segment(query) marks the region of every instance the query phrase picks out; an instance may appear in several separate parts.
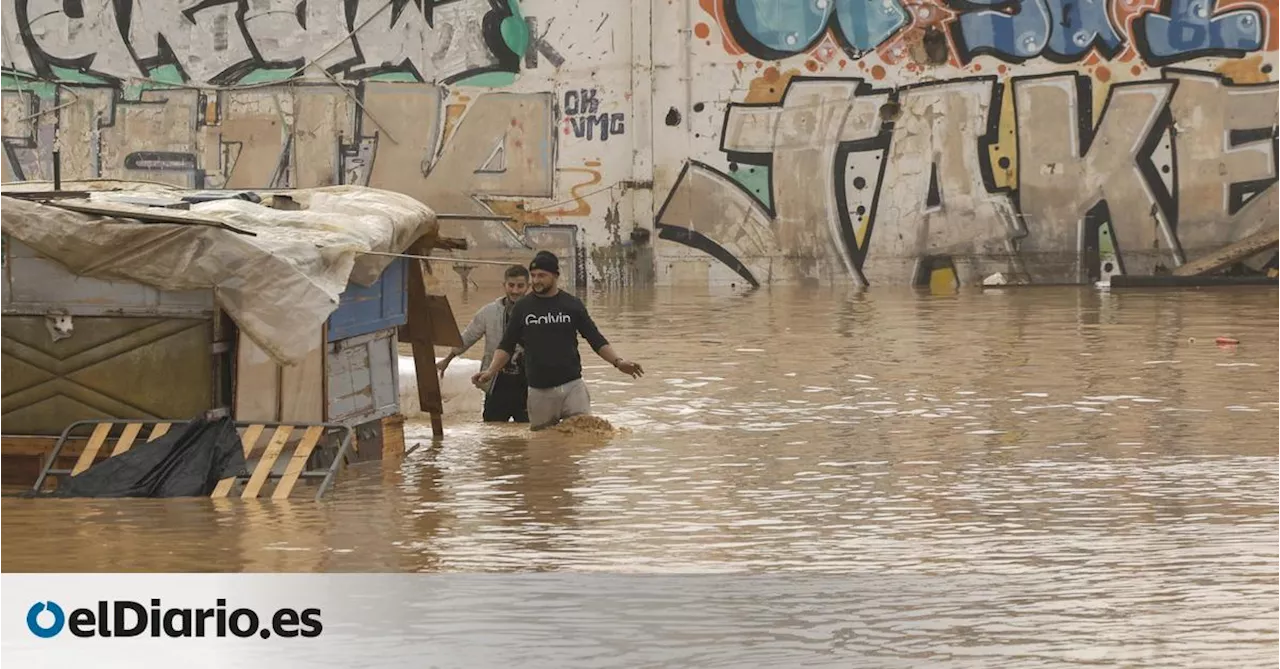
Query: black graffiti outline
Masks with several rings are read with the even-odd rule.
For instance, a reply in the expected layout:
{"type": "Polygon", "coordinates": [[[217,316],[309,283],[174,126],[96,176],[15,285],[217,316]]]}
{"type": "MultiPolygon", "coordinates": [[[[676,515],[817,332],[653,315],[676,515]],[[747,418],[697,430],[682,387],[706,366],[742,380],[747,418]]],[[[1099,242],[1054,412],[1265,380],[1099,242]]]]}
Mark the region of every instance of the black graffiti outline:
{"type": "MultiPolygon", "coordinates": [[[[721,262],[744,279],[754,288],[760,287],[760,283],[747,266],[731,252],[709,237],[690,228],[662,223],[666,211],[678,190],[677,186],[688,178],[688,174],[693,167],[699,167],[717,175],[724,176],[722,172],[708,164],[698,160],[688,159],[685,163],[676,179],[672,188],[654,218],[659,240],[663,239],[684,245],[701,251],[721,262]]],[[[731,178],[725,177],[725,181],[733,188],[737,188],[761,206],[765,206],[743,186],[731,178]]]]}
{"type": "Polygon", "coordinates": [[[781,60],[808,51],[821,42],[829,34],[833,36],[834,40],[847,55],[856,60],[871,52],[894,37],[908,31],[916,21],[912,13],[904,4],[898,3],[905,19],[904,23],[877,45],[868,50],[862,50],[849,43],[838,25],[838,8],[834,8],[815,37],[806,44],[797,43],[796,48],[791,52],[776,50],[767,46],[751,35],[750,31],[742,20],[735,0],[726,0],[723,4],[723,13],[728,30],[739,46],[752,55],[763,60],[781,60]]]}

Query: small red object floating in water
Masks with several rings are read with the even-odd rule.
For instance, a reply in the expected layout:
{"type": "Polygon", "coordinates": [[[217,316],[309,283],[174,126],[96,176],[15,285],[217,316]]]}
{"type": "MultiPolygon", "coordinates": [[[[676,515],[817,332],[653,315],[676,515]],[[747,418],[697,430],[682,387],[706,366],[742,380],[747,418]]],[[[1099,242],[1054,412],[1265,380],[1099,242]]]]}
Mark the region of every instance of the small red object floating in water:
{"type": "Polygon", "coordinates": [[[1236,345],[1240,343],[1237,339],[1226,337],[1219,337],[1215,340],[1218,345],[1236,345]]]}

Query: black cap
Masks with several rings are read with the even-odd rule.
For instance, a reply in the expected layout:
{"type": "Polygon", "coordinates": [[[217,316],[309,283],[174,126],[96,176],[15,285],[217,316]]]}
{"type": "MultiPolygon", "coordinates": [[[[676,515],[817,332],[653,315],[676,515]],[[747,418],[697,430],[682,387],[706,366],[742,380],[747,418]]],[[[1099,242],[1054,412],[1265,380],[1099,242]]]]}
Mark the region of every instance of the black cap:
{"type": "Polygon", "coordinates": [[[548,251],[539,251],[529,265],[529,270],[543,270],[554,274],[559,275],[559,262],[557,256],[548,251]]]}

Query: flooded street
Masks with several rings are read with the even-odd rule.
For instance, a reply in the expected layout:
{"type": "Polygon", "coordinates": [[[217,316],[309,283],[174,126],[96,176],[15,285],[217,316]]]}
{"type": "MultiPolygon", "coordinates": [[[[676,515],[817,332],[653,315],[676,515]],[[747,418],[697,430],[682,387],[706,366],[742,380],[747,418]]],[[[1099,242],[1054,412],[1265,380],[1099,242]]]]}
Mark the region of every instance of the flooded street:
{"type": "MultiPolygon", "coordinates": [[[[446,440],[431,445],[429,424],[414,420],[406,428],[412,452],[401,462],[368,463],[349,470],[328,502],[3,499],[3,571],[180,571],[601,572],[635,574],[779,574],[799,585],[763,614],[818,633],[775,643],[822,644],[865,656],[894,647],[877,666],[1041,666],[1118,662],[1134,666],[1274,666],[1277,655],[1277,295],[1274,290],[1120,291],[1045,287],[932,296],[909,291],[777,288],[749,293],[660,289],[648,295],[594,297],[587,303],[599,327],[624,357],[642,362],[647,375],[632,381],[581,348],[595,411],[621,429],[615,436],[575,435],[479,424],[479,404],[446,406],[446,440]],[[858,621],[856,631],[838,643],[831,617],[858,621]],[[813,575],[839,576],[835,590],[814,587],[813,575]],[[1217,336],[1235,337],[1240,346],[1216,346],[1217,336]]],[[[646,616],[697,599],[698,578],[655,585],[646,616]]],[[[544,579],[526,585],[531,614],[575,580],[544,579]]],[[[742,644],[692,622],[681,644],[742,644]]],[[[451,298],[461,326],[492,295],[451,298]]],[[[746,582],[725,578],[710,595],[731,598],[746,582]]],[[[461,591],[450,600],[456,611],[468,608],[461,591]]]]}

